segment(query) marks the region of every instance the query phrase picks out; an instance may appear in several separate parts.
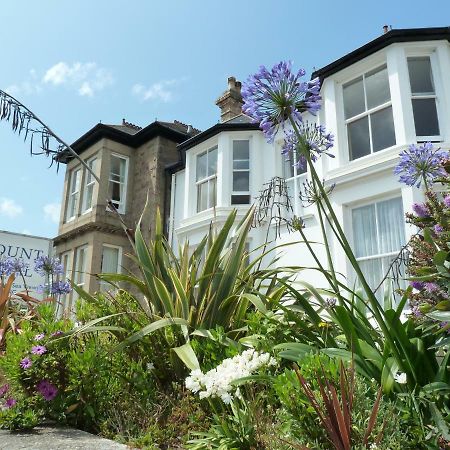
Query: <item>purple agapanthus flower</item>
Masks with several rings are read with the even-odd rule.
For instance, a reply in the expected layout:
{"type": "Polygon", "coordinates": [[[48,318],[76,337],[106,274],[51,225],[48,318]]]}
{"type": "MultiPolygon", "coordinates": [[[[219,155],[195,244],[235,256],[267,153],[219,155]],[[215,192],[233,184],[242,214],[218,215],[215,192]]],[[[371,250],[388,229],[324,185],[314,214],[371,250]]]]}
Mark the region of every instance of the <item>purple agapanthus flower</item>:
{"type": "Polygon", "coordinates": [[[46,401],[50,401],[54,399],[58,392],[58,388],[47,380],[42,380],[36,385],[36,389],[41,393],[46,401]]]}
{"type": "Polygon", "coordinates": [[[423,317],[423,313],[420,310],[418,306],[413,306],[411,310],[412,313],[414,317],[419,318],[423,317]]]}
{"type": "Polygon", "coordinates": [[[7,408],[7,409],[11,408],[17,404],[17,401],[13,398],[11,397],[7,399],[5,403],[5,408],[7,408]]]}
{"type": "Polygon", "coordinates": [[[394,174],[400,175],[399,181],[411,186],[415,186],[420,187],[422,182],[425,182],[425,185],[438,177],[446,176],[446,172],[443,166],[443,162],[450,157],[450,153],[439,148],[435,149],[431,143],[427,142],[420,146],[413,144],[409,146],[407,150],[402,151],[399,156],[400,158],[398,165],[394,168],[394,174]]]}
{"type": "Polygon", "coordinates": [[[27,369],[31,368],[33,364],[32,360],[28,357],[26,357],[21,360],[20,365],[23,369],[27,369]]]}
{"type": "Polygon", "coordinates": [[[4,385],[0,387],[0,398],[1,398],[8,392],[10,387],[9,384],[4,384],[4,385]]]}
{"type": "Polygon", "coordinates": [[[41,355],[45,354],[47,351],[46,347],[42,345],[32,346],[31,352],[32,354],[41,355]]]}
{"type": "Polygon", "coordinates": [[[433,293],[439,291],[440,289],[439,285],[437,283],[431,282],[428,282],[424,283],[425,290],[429,293],[433,293]]]}
{"type": "Polygon", "coordinates": [[[418,281],[411,281],[410,284],[413,288],[417,290],[420,290],[424,289],[425,285],[424,282],[418,281]]]}
{"type": "Polygon", "coordinates": [[[62,295],[70,293],[72,290],[72,288],[69,282],[65,281],[57,281],[53,283],[52,284],[50,288],[50,293],[53,295],[62,295]]]}
{"type": "Polygon", "coordinates": [[[423,218],[428,217],[430,216],[430,212],[428,208],[425,204],[421,203],[414,203],[412,206],[412,208],[414,212],[419,218],[423,218]]]}
{"type": "Polygon", "coordinates": [[[302,112],[308,111],[315,115],[320,108],[320,84],[318,79],[307,82],[301,80],[305,74],[305,70],[301,69],[297,72],[292,72],[292,62],[280,62],[268,70],[265,66],[261,66],[258,72],[247,79],[242,88],[243,104],[243,112],[252,118],[254,122],[259,124],[268,142],[272,143],[280,126],[284,127],[285,122],[292,118],[299,125],[302,121],[302,112]]]}
{"type": "MultiPolygon", "coordinates": [[[[333,158],[335,156],[327,151],[333,146],[334,138],[332,134],[326,132],[324,126],[306,123],[299,124],[299,131],[304,142],[307,146],[312,161],[316,161],[323,153],[333,158]]],[[[285,132],[285,139],[282,148],[282,154],[287,158],[293,161],[292,155],[296,155],[296,164],[297,168],[304,169],[306,168],[306,159],[305,155],[301,153],[302,146],[296,133],[290,129],[285,132]]]]}
{"type": "Polygon", "coordinates": [[[34,269],[38,274],[42,276],[51,275],[62,275],[64,272],[64,268],[59,259],[59,258],[42,255],[35,259],[35,265],[34,269]]]}
{"type": "Polygon", "coordinates": [[[443,200],[444,203],[447,208],[450,208],[450,194],[448,195],[446,195],[443,200]]]}
{"type": "Polygon", "coordinates": [[[0,276],[7,276],[11,275],[12,272],[13,274],[13,259],[2,256],[0,256],[0,276]]]}
{"type": "Polygon", "coordinates": [[[444,228],[439,224],[437,224],[433,227],[435,234],[439,234],[443,232],[444,230],[444,228]]]}

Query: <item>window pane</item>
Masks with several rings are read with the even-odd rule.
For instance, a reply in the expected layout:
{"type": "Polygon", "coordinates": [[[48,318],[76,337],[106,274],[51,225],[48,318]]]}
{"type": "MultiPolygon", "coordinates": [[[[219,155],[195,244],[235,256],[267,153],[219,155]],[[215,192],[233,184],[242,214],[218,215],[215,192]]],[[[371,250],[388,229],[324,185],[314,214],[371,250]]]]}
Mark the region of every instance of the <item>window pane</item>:
{"type": "Polygon", "coordinates": [[[208,208],[212,208],[212,207],[216,206],[216,179],[213,179],[208,181],[208,208]]]}
{"type": "Polygon", "coordinates": [[[202,154],[197,156],[196,176],[196,180],[198,181],[202,179],[206,178],[207,174],[207,169],[206,171],[207,165],[207,154],[206,152],[202,154]]]}
{"type": "Polygon", "coordinates": [[[208,176],[211,176],[217,173],[217,148],[213,149],[208,151],[208,176]]]}
{"type": "Polygon", "coordinates": [[[377,236],[375,210],[375,205],[371,204],[363,207],[356,208],[352,210],[352,215],[353,233],[355,254],[356,258],[369,256],[378,254],[377,236]]]}
{"type": "Polygon", "coordinates": [[[233,163],[233,169],[238,170],[248,170],[249,168],[249,160],[234,160],[233,163]]]}
{"type": "Polygon", "coordinates": [[[122,186],[124,186],[120,184],[115,182],[110,182],[110,192],[109,192],[111,200],[118,202],[120,202],[122,197],[122,186]]]}
{"type": "Polygon", "coordinates": [[[395,132],[392,111],[392,107],[389,107],[371,114],[370,118],[372,131],[372,144],[374,152],[387,148],[396,144],[395,132]]]}
{"type": "Polygon", "coordinates": [[[348,136],[350,156],[350,159],[353,160],[361,157],[370,154],[370,140],[369,133],[368,116],[351,123],[347,125],[348,136]]]}
{"type": "Polygon", "coordinates": [[[249,204],[250,202],[250,195],[232,195],[231,198],[231,204],[235,205],[242,204],[249,204]]]}
{"type": "Polygon", "coordinates": [[[412,104],[415,124],[416,136],[438,136],[440,133],[435,98],[429,99],[413,99],[412,104]]]}
{"type": "Polygon", "coordinates": [[[242,160],[249,159],[249,141],[247,140],[237,140],[233,141],[233,159],[236,160],[242,160]]]}
{"type": "Polygon", "coordinates": [[[249,173],[250,172],[247,171],[243,172],[233,172],[233,191],[249,191],[249,173]]]}
{"type": "MultiPolygon", "coordinates": [[[[372,290],[375,290],[378,286],[383,278],[384,274],[383,272],[382,261],[378,258],[368,260],[360,261],[359,264],[365,278],[372,290]]],[[[380,288],[375,295],[380,303],[382,300],[382,292],[380,288]]]]}
{"type": "Polygon", "coordinates": [[[101,273],[118,273],[119,269],[119,249],[112,247],[104,246],[103,249],[102,260],[101,273]]]}
{"type": "Polygon", "coordinates": [[[124,181],[125,171],[125,165],[126,163],[124,159],[112,155],[111,158],[111,176],[113,176],[120,181],[124,181]]]}
{"type": "Polygon", "coordinates": [[[366,86],[367,104],[368,110],[374,107],[385,103],[390,100],[390,93],[388,75],[386,67],[383,67],[367,74],[365,78],[366,86]]]}
{"type": "Polygon", "coordinates": [[[199,212],[204,210],[207,209],[207,205],[208,187],[208,183],[206,182],[199,185],[198,184],[197,197],[197,211],[199,212]]]}
{"type": "Polygon", "coordinates": [[[294,175],[294,169],[293,162],[289,159],[285,159],[283,156],[283,177],[287,179],[290,178],[292,178],[294,175]]]}
{"type": "Polygon", "coordinates": [[[343,86],[344,107],[345,119],[350,118],[365,111],[364,90],[362,77],[361,77],[343,86]]]}
{"type": "Polygon", "coordinates": [[[401,198],[396,198],[377,203],[378,228],[379,234],[379,250],[380,254],[394,252],[398,252],[405,243],[403,206],[401,198]]]}
{"type": "Polygon", "coordinates": [[[428,57],[424,57],[420,58],[408,58],[408,66],[410,79],[411,89],[412,94],[434,94],[435,91],[433,81],[430,58],[428,57]]]}

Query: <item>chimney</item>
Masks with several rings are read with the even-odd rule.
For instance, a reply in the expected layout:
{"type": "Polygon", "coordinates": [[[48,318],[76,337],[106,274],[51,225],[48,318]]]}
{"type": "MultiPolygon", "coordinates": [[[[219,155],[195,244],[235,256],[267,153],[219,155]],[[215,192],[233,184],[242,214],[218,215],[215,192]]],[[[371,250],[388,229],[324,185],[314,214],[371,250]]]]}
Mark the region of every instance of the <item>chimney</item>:
{"type": "Polygon", "coordinates": [[[389,25],[384,25],[383,28],[383,34],[387,34],[391,29],[392,31],[392,25],[388,26],[389,25]]]}
{"type": "Polygon", "coordinates": [[[241,82],[237,81],[235,77],[228,77],[228,89],[217,99],[216,104],[220,108],[221,112],[221,122],[225,122],[241,114],[243,102],[241,92],[241,82]]]}

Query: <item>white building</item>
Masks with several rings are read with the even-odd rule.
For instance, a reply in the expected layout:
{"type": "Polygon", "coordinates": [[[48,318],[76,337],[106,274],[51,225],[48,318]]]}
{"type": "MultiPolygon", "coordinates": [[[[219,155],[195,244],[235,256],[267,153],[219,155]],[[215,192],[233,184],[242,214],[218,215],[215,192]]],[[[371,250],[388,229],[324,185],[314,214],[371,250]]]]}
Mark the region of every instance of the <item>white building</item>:
{"type": "MultiPolygon", "coordinates": [[[[393,172],[399,153],[411,143],[431,141],[446,149],[450,146],[450,28],[435,28],[391,30],[360,48],[316,71],[312,76],[321,78],[322,109],[315,120],[335,136],[334,158],[322,157],[316,164],[318,173],[330,184],[336,184],[330,199],[372,287],[379,283],[393,256],[397,254],[413,231],[405,222],[404,213],[410,210],[413,202],[423,200],[423,192],[400,184],[393,172]]],[[[307,234],[312,241],[322,241],[315,207],[303,208],[297,192],[309,175],[297,172],[280,154],[280,141],[272,145],[267,144],[261,131],[244,116],[239,114],[240,83],[230,77],[228,91],[216,102],[222,108],[222,121],[178,146],[183,156],[182,162],[172,168],[172,199],[169,235],[172,245],[187,240],[194,248],[208,230],[212,221],[218,228],[234,207],[243,215],[265,184],[275,176],[285,177],[291,193],[295,214],[304,220],[307,234]]],[[[314,261],[301,243],[277,250],[283,254],[278,265],[314,266],[314,261]]],[[[351,279],[351,271],[339,246],[334,244],[333,252],[336,268],[351,279]]],[[[249,246],[256,249],[265,239],[265,230],[256,228],[251,231],[249,246]]],[[[299,234],[283,231],[276,244],[299,240],[299,234]]],[[[309,282],[319,282],[312,271],[308,276],[309,282]]],[[[323,254],[323,246],[316,245],[318,255],[323,254]]]]}

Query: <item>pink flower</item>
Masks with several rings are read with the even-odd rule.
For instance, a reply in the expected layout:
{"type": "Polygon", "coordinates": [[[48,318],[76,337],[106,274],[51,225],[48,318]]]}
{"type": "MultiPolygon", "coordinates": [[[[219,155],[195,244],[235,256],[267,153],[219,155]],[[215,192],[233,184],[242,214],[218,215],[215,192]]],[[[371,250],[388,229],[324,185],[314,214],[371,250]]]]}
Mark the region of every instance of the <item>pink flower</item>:
{"type": "Polygon", "coordinates": [[[29,357],[24,357],[20,363],[20,366],[24,369],[28,369],[32,367],[33,364],[31,359],[29,357]]]}
{"type": "Polygon", "coordinates": [[[10,386],[8,385],[10,384],[4,384],[4,385],[0,387],[0,398],[2,398],[8,391],[10,386]]]}
{"type": "Polygon", "coordinates": [[[38,346],[33,346],[30,353],[38,355],[42,355],[47,352],[47,351],[46,347],[41,345],[36,345],[38,346]]]}
{"type": "Polygon", "coordinates": [[[34,339],[35,341],[39,341],[43,339],[44,339],[45,335],[44,333],[39,333],[41,334],[36,335],[34,339]]]}
{"type": "Polygon", "coordinates": [[[42,380],[37,384],[36,388],[42,395],[46,401],[50,401],[54,399],[58,392],[58,388],[47,380],[42,380]]]}
{"type": "Polygon", "coordinates": [[[13,398],[11,397],[7,399],[5,403],[5,408],[9,408],[8,409],[14,406],[18,402],[13,398]]]}

